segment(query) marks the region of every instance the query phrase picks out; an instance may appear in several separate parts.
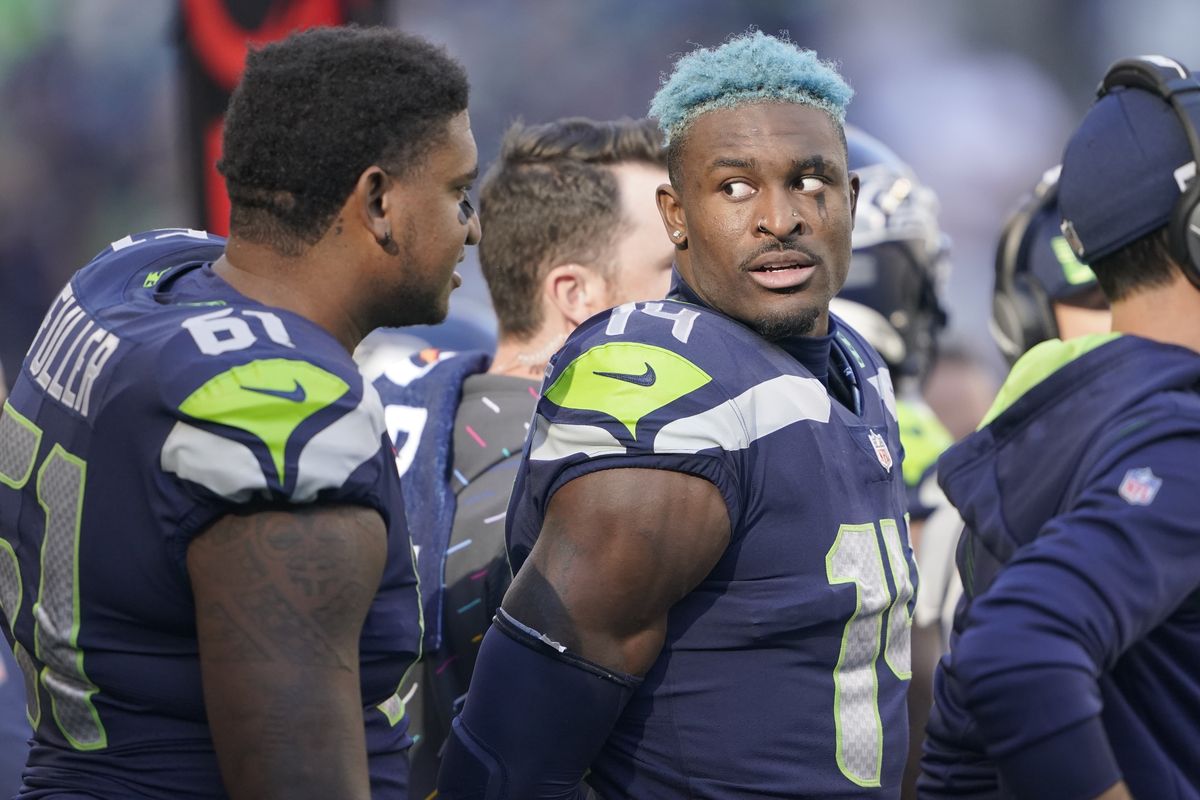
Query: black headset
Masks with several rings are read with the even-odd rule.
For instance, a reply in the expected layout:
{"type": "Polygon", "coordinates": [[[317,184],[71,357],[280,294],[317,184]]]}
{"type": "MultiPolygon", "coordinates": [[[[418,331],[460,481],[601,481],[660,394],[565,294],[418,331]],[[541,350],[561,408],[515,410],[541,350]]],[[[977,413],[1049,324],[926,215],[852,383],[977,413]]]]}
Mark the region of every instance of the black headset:
{"type": "Polygon", "coordinates": [[[1046,172],[1031,195],[1027,196],[1008,220],[1001,234],[996,254],[995,273],[990,331],[995,342],[1009,363],[1013,363],[1033,345],[1059,335],[1051,299],[1040,281],[1029,269],[1029,253],[1034,237],[1029,236],[1031,224],[1047,209],[1056,208],[1058,167],[1046,172]]]}
{"type": "MultiPolygon", "coordinates": [[[[1110,67],[1097,90],[1097,97],[1102,97],[1115,87],[1135,88],[1153,93],[1168,102],[1177,114],[1189,143],[1194,165],[1200,168],[1200,133],[1197,128],[1200,117],[1200,82],[1179,62],[1163,56],[1152,55],[1119,60],[1110,67]]],[[[1171,255],[1194,286],[1200,289],[1200,181],[1194,171],[1190,183],[1177,201],[1167,227],[1171,255]]]]}

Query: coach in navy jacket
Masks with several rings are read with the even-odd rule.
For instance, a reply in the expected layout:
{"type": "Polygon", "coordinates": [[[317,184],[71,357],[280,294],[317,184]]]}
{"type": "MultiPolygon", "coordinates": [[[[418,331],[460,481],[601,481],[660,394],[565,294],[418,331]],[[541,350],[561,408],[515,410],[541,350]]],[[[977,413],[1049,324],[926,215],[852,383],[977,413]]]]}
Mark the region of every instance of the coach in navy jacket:
{"type": "Polygon", "coordinates": [[[1200,112],[1188,112],[1186,103],[1200,103],[1200,82],[1172,61],[1153,57],[1133,66],[1134,74],[1160,80],[1184,102],[1178,112],[1160,91],[1116,85],[1123,73],[1110,70],[1102,94],[1067,145],[1059,188],[1064,232],[1082,260],[1091,265],[1112,306],[1114,334],[1040,344],[1017,364],[982,428],[946,453],[938,464],[943,487],[968,524],[957,555],[966,595],[957,613],[951,652],[939,666],[920,787],[921,798],[1200,798],[1200,266],[1186,252],[1190,221],[1177,212],[1196,164],[1184,125],[1200,123],[1200,112]]]}

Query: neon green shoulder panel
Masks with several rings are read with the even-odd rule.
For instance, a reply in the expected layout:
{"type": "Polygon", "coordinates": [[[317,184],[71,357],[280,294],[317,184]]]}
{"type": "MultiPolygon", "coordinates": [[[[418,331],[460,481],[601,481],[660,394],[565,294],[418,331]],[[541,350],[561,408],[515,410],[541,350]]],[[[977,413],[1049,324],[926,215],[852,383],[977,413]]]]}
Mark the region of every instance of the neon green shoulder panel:
{"type": "Polygon", "coordinates": [[[979,426],[985,426],[1010,407],[1031,389],[1068,364],[1091,351],[1119,337],[1119,333],[1111,332],[1083,336],[1066,341],[1055,339],[1042,342],[1027,352],[1014,366],[992,405],[979,426]]]}
{"type": "Polygon", "coordinates": [[[560,407],[600,412],[619,420],[634,436],[637,422],[645,416],[710,382],[711,376],[678,353],[657,346],[633,342],[613,342],[591,348],[571,362],[545,392],[545,397],[560,407]]]}
{"type": "Polygon", "coordinates": [[[306,361],[276,358],[253,361],[230,369],[210,379],[183,401],[178,410],[191,417],[243,430],[260,439],[270,451],[280,483],[284,481],[284,458],[287,442],[298,426],[315,413],[331,405],[349,391],[349,385],[340,377],[306,361]]]}

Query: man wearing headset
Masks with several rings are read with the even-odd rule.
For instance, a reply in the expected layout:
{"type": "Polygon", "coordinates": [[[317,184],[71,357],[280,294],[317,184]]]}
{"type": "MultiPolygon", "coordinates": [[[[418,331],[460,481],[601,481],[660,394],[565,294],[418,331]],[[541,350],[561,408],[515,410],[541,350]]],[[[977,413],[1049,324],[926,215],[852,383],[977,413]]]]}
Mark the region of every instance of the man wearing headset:
{"type": "Polygon", "coordinates": [[[1061,217],[1056,198],[1061,165],[1046,171],[1033,191],[1024,198],[1005,224],[997,249],[992,315],[990,329],[994,340],[1010,366],[1037,344],[1053,338],[1068,340],[1082,335],[1107,331],[1112,323],[1107,301],[1091,269],[1077,258],[1061,231],[1061,217]]]}
{"type": "Polygon", "coordinates": [[[1200,183],[1194,180],[1200,141],[1200,81],[1176,62],[1157,56],[1116,62],[1103,81],[1099,98],[1067,145],[1058,190],[1063,232],[1079,259],[1091,266],[1113,311],[1113,333],[1044,342],[1018,361],[981,429],[950,449],[938,463],[941,484],[967,523],[958,558],[965,598],[957,613],[952,650],[940,666],[920,785],[923,798],[1200,798],[1200,680],[1194,667],[1200,658],[1200,493],[1196,492],[1195,465],[1200,453],[1200,183]]]}

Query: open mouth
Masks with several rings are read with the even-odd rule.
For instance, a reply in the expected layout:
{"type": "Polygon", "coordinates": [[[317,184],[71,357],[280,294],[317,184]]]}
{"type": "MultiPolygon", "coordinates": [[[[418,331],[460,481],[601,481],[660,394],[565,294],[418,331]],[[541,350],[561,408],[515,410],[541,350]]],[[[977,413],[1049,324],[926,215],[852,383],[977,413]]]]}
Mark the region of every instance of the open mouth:
{"type": "Polygon", "coordinates": [[[773,290],[790,290],[799,288],[806,284],[816,269],[815,264],[793,261],[775,261],[754,266],[748,271],[754,281],[765,288],[773,290]]]}

